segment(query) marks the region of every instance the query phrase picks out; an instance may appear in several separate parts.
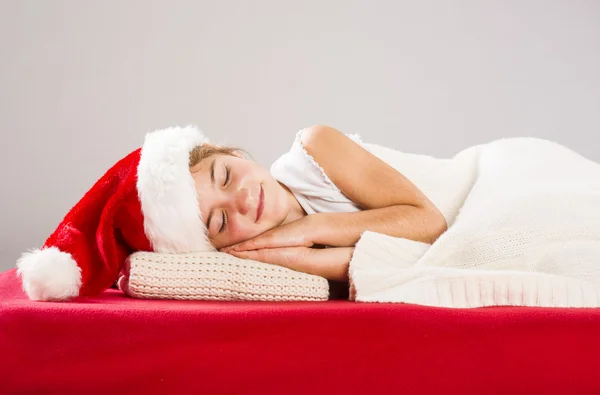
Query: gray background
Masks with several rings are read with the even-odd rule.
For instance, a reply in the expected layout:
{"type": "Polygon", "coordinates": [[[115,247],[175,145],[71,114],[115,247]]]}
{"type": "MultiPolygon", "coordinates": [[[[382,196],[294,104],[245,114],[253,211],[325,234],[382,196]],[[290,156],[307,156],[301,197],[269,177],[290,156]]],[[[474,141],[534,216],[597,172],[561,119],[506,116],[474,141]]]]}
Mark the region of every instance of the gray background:
{"type": "Polygon", "coordinates": [[[195,123],[216,141],[242,146],[266,167],[289,147],[297,129],[317,123],[331,125],[347,133],[359,133],[366,140],[413,152],[447,157],[470,145],[506,136],[538,136],[560,142],[600,162],[600,1],[359,1],[337,0],[305,1],[0,1],[0,126],[2,149],[0,157],[1,215],[0,270],[10,269],[22,251],[41,245],[66,213],[113,163],[140,145],[146,132],[171,125],[195,123]]]}

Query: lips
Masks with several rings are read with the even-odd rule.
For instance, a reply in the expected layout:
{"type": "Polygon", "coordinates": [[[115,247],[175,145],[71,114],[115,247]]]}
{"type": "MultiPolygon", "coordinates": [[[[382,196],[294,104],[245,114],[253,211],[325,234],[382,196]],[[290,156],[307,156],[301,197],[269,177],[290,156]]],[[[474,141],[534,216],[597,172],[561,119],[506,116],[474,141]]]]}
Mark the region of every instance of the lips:
{"type": "Polygon", "coordinates": [[[264,191],[261,183],[260,188],[260,193],[258,205],[257,210],[256,223],[261,218],[263,210],[264,210],[264,191]]]}

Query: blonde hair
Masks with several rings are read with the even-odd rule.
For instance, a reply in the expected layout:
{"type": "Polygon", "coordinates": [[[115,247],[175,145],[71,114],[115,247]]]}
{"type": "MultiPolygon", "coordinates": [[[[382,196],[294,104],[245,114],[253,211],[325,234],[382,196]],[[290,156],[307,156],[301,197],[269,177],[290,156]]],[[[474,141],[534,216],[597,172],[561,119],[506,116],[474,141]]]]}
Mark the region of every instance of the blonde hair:
{"type": "Polygon", "coordinates": [[[236,156],[236,153],[242,153],[247,159],[250,156],[244,151],[240,149],[231,147],[226,147],[218,146],[210,144],[203,144],[198,146],[197,146],[190,151],[189,158],[189,167],[191,168],[195,166],[203,160],[213,155],[220,154],[225,155],[236,156]]]}

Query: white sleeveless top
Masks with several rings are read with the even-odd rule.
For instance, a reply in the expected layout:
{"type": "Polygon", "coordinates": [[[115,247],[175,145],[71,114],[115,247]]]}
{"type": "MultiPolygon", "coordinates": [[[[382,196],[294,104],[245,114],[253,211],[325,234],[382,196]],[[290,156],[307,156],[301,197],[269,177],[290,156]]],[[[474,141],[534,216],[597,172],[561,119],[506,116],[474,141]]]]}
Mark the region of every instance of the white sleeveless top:
{"type": "MultiPolygon", "coordinates": [[[[452,224],[475,180],[477,164],[479,157],[480,145],[462,151],[451,159],[439,159],[430,156],[406,153],[374,144],[363,143],[358,135],[346,135],[350,138],[401,173],[413,183],[426,195],[445,217],[448,227],[452,224]]],[[[302,138],[303,129],[298,132],[290,150],[277,159],[269,170],[275,179],[288,187],[307,214],[327,212],[354,212],[361,209],[340,191],[314,159],[303,147],[302,138]]]]}

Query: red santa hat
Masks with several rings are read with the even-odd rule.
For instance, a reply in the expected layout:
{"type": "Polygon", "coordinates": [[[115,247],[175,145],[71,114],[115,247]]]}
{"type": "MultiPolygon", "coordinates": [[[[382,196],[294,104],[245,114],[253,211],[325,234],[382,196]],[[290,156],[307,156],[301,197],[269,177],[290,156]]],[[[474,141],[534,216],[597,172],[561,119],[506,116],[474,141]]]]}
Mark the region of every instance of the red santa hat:
{"type": "Polygon", "coordinates": [[[189,170],[189,153],[194,147],[209,142],[202,132],[193,126],[160,130],[147,134],[143,146],[127,155],[106,172],[70,211],[41,248],[23,254],[17,263],[18,275],[22,280],[24,290],[31,300],[67,300],[80,295],[95,295],[110,287],[116,280],[127,257],[134,251],[149,251],[171,253],[179,253],[215,250],[209,241],[199,208],[194,181],[189,170]]]}

